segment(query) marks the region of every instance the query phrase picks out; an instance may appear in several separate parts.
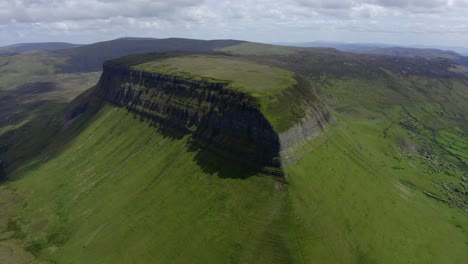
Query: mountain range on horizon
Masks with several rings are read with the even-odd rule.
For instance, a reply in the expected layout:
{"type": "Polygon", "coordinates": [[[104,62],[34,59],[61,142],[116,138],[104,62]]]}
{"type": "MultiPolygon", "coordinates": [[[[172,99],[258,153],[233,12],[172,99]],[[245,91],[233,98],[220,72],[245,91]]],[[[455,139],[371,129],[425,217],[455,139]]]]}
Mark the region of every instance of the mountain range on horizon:
{"type": "MultiPolygon", "coordinates": [[[[349,52],[354,52],[358,53],[373,49],[392,48],[419,49],[432,50],[442,52],[454,52],[464,56],[468,56],[468,47],[457,46],[425,45],[404,45],[380,43],[359,43],[328,41],[319,41],[299,42],[273,42],[270,44],[274,44],[286,46],[309,47],[326,47],[335,48],[342,51],[349,52]]],[[[21,43],[8,45],[0,47],[0,54],[6,54],[19,53],[27,51],[40,50],[54,50],[70,48],[89,44],[74,44],[63,42],[33,42],[29,43],[21,43]]],[[[143,37],[121,37],[114,40],[155,40],[159,38],[143,37]]]]}
{"type": "Polygon", "coordinates": [[[464,56],[468,56],[468,48],[460,46],[428,45],[401,45],[397,44],[375,43],[349,43],[345,42],[323,41],[313,41],[309,42],[282,42],[272,43],[275,44],[288,46],[309,47],[329,47],[344,51],[350,51],[362,49],[369,49],[396,48],[421,49],[437,50],[443,52],[451,51],[457,53],[464,56]]]}

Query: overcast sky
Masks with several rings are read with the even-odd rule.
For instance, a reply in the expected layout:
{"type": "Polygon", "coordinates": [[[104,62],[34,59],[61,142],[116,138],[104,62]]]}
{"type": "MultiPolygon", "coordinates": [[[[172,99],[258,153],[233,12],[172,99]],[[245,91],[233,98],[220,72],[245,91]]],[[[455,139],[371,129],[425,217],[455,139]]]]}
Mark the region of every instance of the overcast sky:
{"type": "Polygon", "coordinates": [[[180,37],[206,39],[222,39],[227,38],[266,42],[302,42],[322,40],[327,41],[387,43],[404,45],[415,44],[458,46],[468,46],[468,0],[257,0],[231,0],[82,0],[0,0],[0,45],[24,42],[64,41],[78,43],[87,43],[127,36],[152,37],[158,38],[173,37],[180,37]]]}

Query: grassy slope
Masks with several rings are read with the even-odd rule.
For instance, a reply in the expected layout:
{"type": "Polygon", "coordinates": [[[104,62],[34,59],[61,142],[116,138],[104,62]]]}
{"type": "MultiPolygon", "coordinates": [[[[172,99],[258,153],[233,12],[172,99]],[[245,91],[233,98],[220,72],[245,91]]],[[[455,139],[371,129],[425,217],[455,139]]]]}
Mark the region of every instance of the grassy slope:
{"type": "Polygon", "coordinates": [[[3,230],[0,234],[0,263],[14,263],[21,264],[26,263],[37,264],[41,262],[35,260],[34,256],[24,248],[20,240],[15,238],[11,238],[14,232],[15,231],[10,231],[2,232],[9,229],[9,223],[10,218],[16,214],[16,211],[21,204],[22,200],[20,196],[12,190],[3,184],[0,188],[0,207],[1,211],[0,218],[0,230],[3,230]]]}
{"type": "Polygon", "coordinates": [[[466,263],[468,258],[468,219],[460,209],[427,196],[422,192],[429,191],[446,200],[440,181],[459,185],[464,163],[454,156],[465,157],[466,129],[462,124],[466,101],[463,96],[467,86],[454,81],[448,94],[440,80],[417,80],[418,89],[411,85],[411,78],[390,79],[339,79],[325,75],[310,78],[314,88],[319,88],[338,117],[337,126],[303,148],[308,152],[298,163],[286,167],[288,185],[281,191],[275,190],[275,178],[255,176],[243,180],[217,177],[226,174],[234,176],[243,173],[239,164],[208,170],[217,172],[212,176],[197,163],[197,151],[186,149],[187,138],[177,139],[165,136],[135,119],[123,110],[105,106],[82,131],[76,127],[69,127],[71,142],[63,145],[64,139],[57,140],[64,149],[55,155],[45,153],[15,173],[19,180],[9,184],[7,191],[25,199],[15,218],[5,214],[2,221],[11,222],[4,230],[13,230],[40,259],[53,259],[61,263],[195,262],[268,263],[276,262],[363,263],[466,263]],[[443,166],[431,167],[432,161],[414,152],[413,148],[429,150],[443,161],[457,163],[459,170],[443,166]],[[419,92],[418,88],[429,89],[431,98],[419,92]],[[458,144],[449,144],[455,138],[458,144]]]}
{"type": "Polygon", "coordinates": [[[451,80],[410,76],[405,77],[390,75],[383,79],[375,76],[364,79],[356,77],[341,78],[311,77],[314,86],[319,88],[323,97],[335,111],[338,118],[337,127],[305,149],[314,150],[296,164],[286,168],[289,183],[288,190],[296,222],[298,243],[307,262],[401,263],[465,263],[468,258],[468,221],[466,214],[467,197],[454,189],[463,190],[462,181],[468,165],[463,159],[467,143],[465,122],[466,100],[463,96],[467,88],[463,83],[455,79],[451,80]],[[423,192],[429,192],[449,202],[445,203],[429,197],[423,192]],[[451,138],[452,144],[444,144],[444,136],[451,138]]]}
{"type": "MultiPolygon", "coordinates": [[[[339,125],[306,147],[313,150],[296,164],[286,167],[288,185],[282,191],[275,189],[275,179],[258,175],[243,180],[232,178],[220,178],[204,171],[195,163],[197,152],[186,149],[187,138],[177,139],[161,135],[157,130],[139,121],[123,110],[105,106],[84,130],[80,132],[56,157],[46,153],[40,158],[48,160],[34,170],[20,170],[21,179],[8,186],[27,201],[14,219],[17,237],[25,233],[28,248],[42,260],[53,259],[61,263],[86,263],[171,262],[208,262],[259,263],[310,262],[333,263],[341,262],[362,263],[464,263],[468,257],[466,249],[468,221],[464,212],[427,197],[419,189],[425,175],[412,168],[407,160],[401,160],[390,138],[384,138],[380,128],[387,123],[381,120],[365,121],[352,117],[339,115],[339,125]]],[[[237,163],[233,167],[213,168],[213,172],[222,169],[234,176],[243,173],[237,163]]],[[[388,133],[400,133],[398,129],[388,133]]]]}
{"type": "Polygon", "coordinates": [[[100,72],[91,72],[71,74],[58,74],[55,66],[67,63],[64,58],[54,56],[50,53],[44,52],[31,52],[12,56],[0,56],[0,163],[6,163],[7,170],[12,170],[16,163],[23,162],[25,158],[36,154],[43,149],[44,145],[48,143],[53,135],[49,124],[56,121],[56,114],[61,111],[74,98],[96,83],[100,76],[100,72]]]}
{"type": "MultiPolygon", "coordinates": [[[[295,226],[292,240],[297,239],[296,255],[306,262],[341,263],[345,262],[366,263],[462,263],[468,260],[468,219],[460,209],[426,196],[423,192],[429,192],[462,208],[466,208],[468,198],[454,189],[463,190],[462,179],[467,170],[466,155],[466,116],[467,110],[466,85],[464,81],[411,76],[399,76],[387,71],[387,75],[366,73],[364,78],[351,73],[361,57],[325,57],[321,68],[305,67],[303,73],[308,75],[312,85],[321,92],[323,99],[335,110],[338,117],[337,126],[321,139],[316,140],[304,148],[303,153],[312,152],[304,156],[298,163],[285,168],[288,175],[288,194],[295,226]],[[337,64],[343,66],[339,69],[334,68],[337,64]]],[[[281,60],[299,51],[294,48],[267,47],[263,45],[242,44],[222,50],[227,52],[250,56],[255,60],[271,62],[293,68],[281,60]],[[278,63],[273,59],[260,57],[273,55],[278,59],[278,63]]],[[[323,50],[310,50],[300,56],[320,61],[323,56],[323,50]]]]}
{"type": "Polygon", "coordinates": [[[49,42],[47,43],[27,43],[17,44],[6,46],[0,47],[0,55],[5,54],[11,54],[22,53],[30,51],[48,51],[64,49],[71,48],[79,46],[80,45],[75,44],[59,42],[49,42]]]}
{"type": "Polygon", "coordinates": [[[175,50],[188,50],[209,52],[214,49],[236,44],[241,41],[225,40],[217,40],[209,41],[185,39],[118,39],[74,48],[51,51],[34,51],[13,55],[0,55],[0,180],[4,175],[3,170],[12,171],[17,163],[21,162],[29,156],[37,154],[47,144],[53,136],[55,131],[43,131],[44,127],[51,122],[57,123],[54,119],[55,113],[60,112],[66,104],[97,82],[104,61],[125,55],[143,52],[175,50]],[[33,138],[38,132],[41,136],[37,138],[33,138]],[[45,85],[51,89],[43,89],[45,85]]]}
{"type": "MultiPolygon", "coordinates": [[[[0,91],[14,90],[19,86],[28,83],[48,81],[52,81],[63,87],[65,90],[85,86],[88,88],[93,85],[92,81],[96,81],[99,76],[98,74],[98,70],[91,72],[86,72],[79,74],[72,74],[60,73],[60,68],[68,64],[68,57],[45,51],[40,52],[38,51],[8,56],[0,56],[0,91]]],[[[72,98],[84,91],[81,88],[72,98]]]]}
{"type": "MultiPolygon", "coordinates": [[[[267,263],[288,261],[289,257],[284,228],[287,220],[283,192],[276,190],[274,178],[257,175],[244,180],[233,178],[219,178],[217,173],[211,174],[203,171],[195,161],[196,151],[189,151],[186,146],[187,138],[177,139],[163,136],[154,128],[136,119],[124,110],[105,106],[85,129],[56,157],[42,156],[47,162],[23,175],[20,180],[10,184],[9,188],[26,195],[27,204],[19,212],[15,223],[21,223],[17,233],[26,233],[30,251],[37,253],[43,248],[40,258],[46,259],[51,258],[62,263],[148,263],[156,260],[162,263],[183,263],[230,262],[244,263],[257,261],[267,263]],[[66,243],[57,250],[55,246],[66,243]]],[[[242,166],[232,163],[233,167],[218,168],[214,165],[213,170],[225,170],[223,174],[236,176],[242,173],[242,166]]]]}
{"type": "Polygon", "coordinates": [[[355,118],[341,117],[339,121],[340,126],[333,128],[323,137],[312,143],[313,150],[297,163],[286,168],[288,175],[288,191],[295,227],[294,234],[304,263],[465,263],[468,258],[468,221],[466,214],[439,201],[427,197],[421,190],[427,182],[426,175],[413,168],[408,160],[402,159],[389,138],[385,138],[381,132],[382,121],[363,121],[355,118]]]}
{"type": "MultiPolygon", "coordinates": [[[[392,145],[400,153],[396,160],[406,160],[420,173],[425,176],[418,181],[424,187],[420,189],[439,195],[467,210],[468,201],[463,192],[467,190],[461,185],[468,166],[466,159],[467,132],[464,114],[468,110],[466,100],[463,96],[466,86],[459,80],[443,80],[410,76],[406,78],[391,76],[389,80],[376,79],[372,80],[353,79],[335,80],[319,84],[324,94],[328,95],[329,104],[342,113],[355,118],[355,122],[371,123],[379,120],[380,127],[375,127],[381,131],[376,131],[390,140],[388,144],[392,145]],[[451,187],[443,187],[444,183],[451,187]],[[448,192],[444,191],[445,188],[449,188],[448,192]],[[457,193],[456,188],[462,191],[457,193]]],[[[405,172],[400,172],[407,177],[413,177],[415,172],[405,172]]]]}
{"type": "Polygon", "coordinates": [[[300,48],[290,47],[285,47],[273,45],[264,44],[260,43],[252,43],[244,43],[232,46],[230,46],[219,49],[220,51],[234,54],[255,55],[280,55],[284,56],[293,54],[304,49],[300,48]]]}

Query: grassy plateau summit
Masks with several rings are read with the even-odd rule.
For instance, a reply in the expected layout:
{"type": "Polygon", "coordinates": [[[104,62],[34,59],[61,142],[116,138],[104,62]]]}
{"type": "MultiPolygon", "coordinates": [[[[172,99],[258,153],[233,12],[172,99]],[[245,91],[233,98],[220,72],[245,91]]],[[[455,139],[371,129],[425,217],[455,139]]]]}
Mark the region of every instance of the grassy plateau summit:
{"type": "Polygon", "coordinates": [[[451,59],[344,53],[330,48],[297,48],[228,40],[212,41],[185,40],[120,39],[113,41],[52,51],[38,51],[0,56],[0,96],[2,113],[0,124],[0,173],[4,180],[0,188],[0,263],[466,263],[468,259],[468,69],[451,59]]]}

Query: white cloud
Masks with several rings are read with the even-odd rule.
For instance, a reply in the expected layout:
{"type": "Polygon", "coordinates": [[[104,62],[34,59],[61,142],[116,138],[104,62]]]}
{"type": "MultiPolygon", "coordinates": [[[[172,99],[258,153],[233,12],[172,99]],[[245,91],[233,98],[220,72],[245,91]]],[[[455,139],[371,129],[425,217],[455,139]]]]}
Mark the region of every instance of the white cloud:
{"type": "Polygon", "coordinates": [[[403,37],[411,41],[421,42],[437,40],[436,36],[442,34],[452,34],[446,39],[468,41],[468,0],[285,0],[281,1],[271,0],[92,0],[0,0],[0,44],[24,41],[64,40],[80,42],[94,41],[123,36],[142,36],[165,37],[173,36],[201,38],[237,38],[261,41],[302,41],[333,38],[335,40],[371,42],[378,37],[398,41],[403,37]]]}
{"type": "Polygon", "coordinates": [[[50,0],[46,1],[40,0],[0,0],[0,21],[4,22],[14,19],[18,22],[38,22],[68,20],[75,20],[98,19],[120,16],[127,17],[154,17],[171,18],[177,15],[189,15],[184,18],[190,18],[190,12],[186,12],[188,9],[204,5],[206,1],[194,0],[174,0],[168,1],[162,0],[131,0],[127,1],[121,0],[114,1],[104,0],[50,0]]]}

